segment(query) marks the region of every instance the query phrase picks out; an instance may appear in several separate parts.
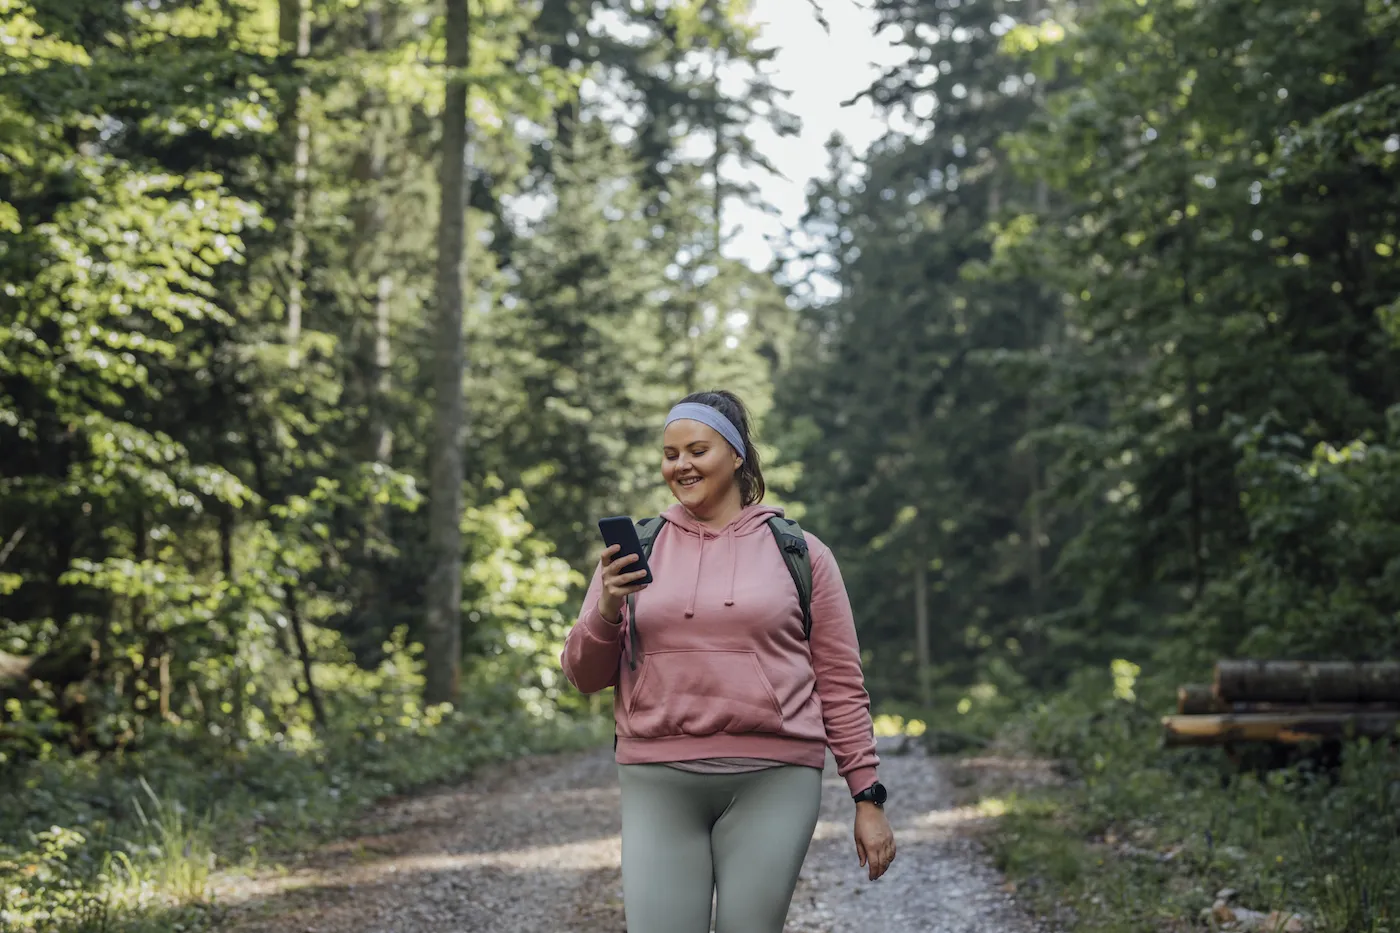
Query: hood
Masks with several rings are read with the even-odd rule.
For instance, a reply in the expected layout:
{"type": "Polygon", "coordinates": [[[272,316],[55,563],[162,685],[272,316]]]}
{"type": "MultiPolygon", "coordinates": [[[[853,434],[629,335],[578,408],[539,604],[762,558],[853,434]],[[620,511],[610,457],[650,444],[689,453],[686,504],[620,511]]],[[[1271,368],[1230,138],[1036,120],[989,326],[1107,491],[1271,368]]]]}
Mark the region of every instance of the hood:
{"type": "Polygon", "coordinates": [[[685,507],[678,503],[674,504],[661,514],[669,524],[686,533],[697,537],[713,539],[732,535],[736,537],[747,535],[757,530],[765,530],[766,523],[772,517],[783,517],[784,511],[781,507],[756,504],[744,507],[734,519],[721,529],[713,529],[697,520],[685,507]]]}
{"type": "Polygon", "coordinates": [[[723,540],[727,546],[728,568],[725,607],[734,606],[734,587],[738,566],[738,547],[735,539],[759,532],[771,534],[766,524],[771,517],[782,516],[785,512],[779,507],[754,504],[746,507],[723,528],[716,530],[698,521],[685,507],[676,502],[662,514],[671,527],[684,534],[699,539],[692,586],[685,612],[685,618],[693,618],[706,554],[706,542],[723,540]]]}

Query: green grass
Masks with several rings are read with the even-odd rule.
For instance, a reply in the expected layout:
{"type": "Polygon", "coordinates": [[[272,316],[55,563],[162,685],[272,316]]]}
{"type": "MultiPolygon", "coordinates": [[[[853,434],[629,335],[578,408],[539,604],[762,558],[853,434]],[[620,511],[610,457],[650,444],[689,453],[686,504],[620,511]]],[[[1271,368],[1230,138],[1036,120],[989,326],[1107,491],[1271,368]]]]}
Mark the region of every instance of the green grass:
{"type": "Polygon", "coordinates": [[[106,759],[64,757],[6,774],[7,792],[0,796],[0,929],[17,933],[163,933],[203,930],[214,916],[206,899],[211,875],[216,869],[252,868],[333,836],[377,799],[463,778],[482,765],[526,754],[581,747],[605,741],[609,724],[596,719],[536,719],[523,714],[488,716],[458,713],[434,724],[384,724],[329,733],[307,748],[255,746],[239,749],[207,740],[171,739],[151,743],[139,753],[106,759]]]}
{"type": "Polygon", "coordinates": [[[984,803],[1003,814],[989,839],[996,862],[1038,911],[1059,917],[1065,929],[1087,933],[1140,933],[1209,928],[1201,918],[1223,888],[1236,891],[1232,904],[1267,913],[1275,910],[1302,914],[1313,933],[1400,933],[1400,755],[1391,747],[1360,742],[1349,746],[1340,768],[1329,771],[1302,765],[1271,771],[1238,770],[1217,750],[1172,751],[1158,748],[1157,703],[1114,697],[1111,687],[1090,690],[1082,683],[1076,690],[1030,711],[1001,740],[1058,760],[1067,778],[1060,785],[1009,793],[984,803]]]}

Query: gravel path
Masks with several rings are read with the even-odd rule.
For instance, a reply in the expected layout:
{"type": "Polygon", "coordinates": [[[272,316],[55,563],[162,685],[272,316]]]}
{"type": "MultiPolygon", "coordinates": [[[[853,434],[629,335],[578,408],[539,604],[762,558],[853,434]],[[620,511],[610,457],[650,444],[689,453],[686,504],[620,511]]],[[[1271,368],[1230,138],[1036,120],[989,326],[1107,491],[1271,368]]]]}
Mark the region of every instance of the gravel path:
{"type": "MultiPolygon", "coordinates": [[[[361,835],[320,849],[291,871],[222,877],[216,884],[217,899],[227,912],[221,930],[244,933],[625,933],[619,872],[618,795],[610,748],[587,753],[528,759],[497,768],[460,787],[387,805],[370,816],[361,835]]],[[[964,829],[975,819],[971,811],[950,809],[951,791],[941,764],[916,752],[903,756],[883,742],[881,776],[891,790],[890,814],[896,830],[898,857],[885,877],[872,885],[857,864],[851,837],[851,803],[829,761],[822,814],[789,915],[789,933],[844,933],[866,929],[887,933],[1035,933],[1037,927],[1014,905],[964,829]]]]}
{"type": "Polygon", "coordinates": [[[955,808],[945,766],[915,750],[898,755],[898,742],[881,742],[881,779],[892,795],[887,810],[896,835],[897,857],[885,876],[873,884],[855,859],[850,796],[829,755],[822,811],[789,914],[788,933],[843,933],[872,930],[882,933],[1037,933],[1041,928],[1014,904],[969,832],[981,819],[971,808],[955,808]]]}

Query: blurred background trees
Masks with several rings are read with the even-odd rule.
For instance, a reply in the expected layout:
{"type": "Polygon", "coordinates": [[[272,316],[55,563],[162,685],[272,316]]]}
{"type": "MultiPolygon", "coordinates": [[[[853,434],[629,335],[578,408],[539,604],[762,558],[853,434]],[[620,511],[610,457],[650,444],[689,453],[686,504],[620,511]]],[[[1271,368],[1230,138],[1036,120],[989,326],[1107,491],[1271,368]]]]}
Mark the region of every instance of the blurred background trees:
{"type": "Polygon", "coordinates": [[[1397,362],[1397,14],[1389,4],[1357,2],[1323,15],[1310,4],[881,0],[874,26],[899,44],[899,62],[865,92],[890,127],[867,153],[832,139],[829,177],[812,181],[809,213],[767,272],[725,252],[725,205],[762,202],[765,160],[753,132],[793,129],[743,3],[550,0],[535,7],[481,0],[449,30],[442,5],[395,0],[236,0],[126,4],[13,2],[6,8],[0,197],[3,648],[10,656],[7,758],[55,745],[113,750],[166,723],[247,740],[301,730],[383,698],[317,697],[317,665],[374,671],[390,643],[421,644],[448,611],[431,658],[464,664],[466,691],[502,682],[541,711],[573,703],[554,677],[554,653],[593,558],[598,515],[661,509],[652,432],[670,400],[700,385],[730,385],[752,401],[774,460],[774,493],[838,549],[853,594],[877,700],[933,706],[956,694],[1052,689],[1077,668],[1131,655],[1185,666],[1237,651],[1368,657],[1396,651],[1393,486],[1397,362]],[[461,427],[442,430],[439,401],[461,372],[461,427]],[[428,585],[444,558],[462,573],[434,602],[428,585]],[[465,490],[461,521],[432,463],[465,490]],[[464,362],[440,354],[460,328],[464,362]]]}
{"type": "MultiPolygon", "coordinates": [[[[449,774],[606,708],[561,686],[556,657],[595,557],[598,516],[655,513],[670,501],[657,475],[656,428],[674,398],[718,385],[742,393],[758,418],[772,496],[836,549],[855,609],[876,706],[972,733],[1028,708],[1046,725],[1090,678],[1122,705],[1143,670],[1165,684],[1230,655],[1369,660],[1400,651],[1400,7],[1386,0],[873,0],[869,11],[895,62],[862,93],[888,128],[868,149],[835,135],[803,218],[764,266],[732,244],[734,211],[763,211],[774,166],[761,144],[797,129],[745,0],[0,0],[0,772],[23,785],[0,830],[125,818],[130,801],[106,783],[167,766],[166,784],[302,800],[317,780],[374,794],[449,774]],[[282,790],[257,790],[259,754],[306,763],[282,790]]],[[[817,18],[841,0],[791,1],[790,17],[817,18]]],[[[1105,769],[1102,736],[1078,749],[1105,769]]]]}

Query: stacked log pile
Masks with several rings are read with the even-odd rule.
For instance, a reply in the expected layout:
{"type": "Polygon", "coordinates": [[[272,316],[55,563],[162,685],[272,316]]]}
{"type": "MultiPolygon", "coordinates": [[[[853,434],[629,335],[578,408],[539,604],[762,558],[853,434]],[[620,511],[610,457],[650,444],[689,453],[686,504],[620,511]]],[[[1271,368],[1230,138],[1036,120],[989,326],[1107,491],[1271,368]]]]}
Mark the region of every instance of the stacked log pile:
{"type": "Polygon", "coordinates": [[[1246,742],[1296,744],[1323,739],[1395,736],[1400,728],[1400,662],[1322,662],[1254,660],[1230,660],[1216,663],[1213,684],[1186,684],[1178,689],[1178,713],[1163,718],[1164,742],[1167,747],[1232,744],[1246,742]]]}

